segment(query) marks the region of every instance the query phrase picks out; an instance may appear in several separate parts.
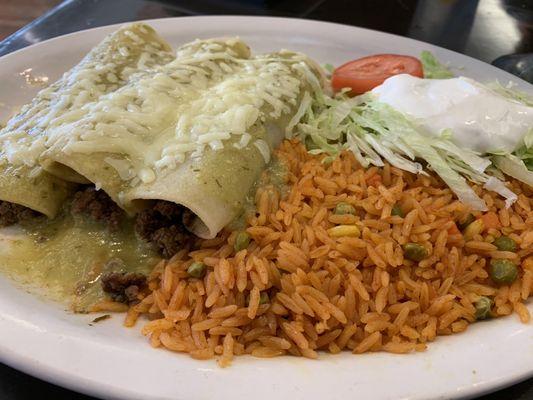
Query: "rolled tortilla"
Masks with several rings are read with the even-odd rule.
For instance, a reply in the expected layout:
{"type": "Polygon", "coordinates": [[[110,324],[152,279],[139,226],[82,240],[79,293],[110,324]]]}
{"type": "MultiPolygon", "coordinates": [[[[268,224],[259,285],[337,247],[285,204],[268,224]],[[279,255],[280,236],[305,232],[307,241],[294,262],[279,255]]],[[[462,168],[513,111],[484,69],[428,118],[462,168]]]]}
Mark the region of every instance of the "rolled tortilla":
{"type": "MultiPolygon", "coordinates": [[[[224,133],[229,132],[224,126],[227,121],[224,115],[233,113],[236,117],[229,124],[234,130],[221,147],[208,147],[200,154],[190,153],[181,164],[162,172],[151,182],[143,182],[125,193],[125,203],[139,204],[147,200],[164,200],[180,204],[193,212],[196,217],[188,228],[199,237],[212,238],[242,212],[246,197],[269,162],[272,152],[281,142],[304,97],[308,97],[314,85],[323,85],[325,80],[316,64],[301,54],[283,51],[254,58],[243,66],[244,70],[254,67],[259,80],[246,82],[249,75],[239,72],[211,88],[203,94],[204,99],[199,99],[179,108],[187,116],[188,110],[198,108],[197,118],[187,119],[186,128],[193,132],[200,130],[206,120],[214,119],[213,134],[220,129],[224,133]],[[236,104],[220,111],[210,112],[210,103],[226,96],[226,91],[232,92],[234,84],[238,88],[235,94],[240,99],[236,104]],[[259,113],[258,118],[240,133],[239,123],[243,118],[239,113],[253,105],[259,113]],[[202,113],[202,107],[206,108],[207,116],[202,113]],[[258,91],[253,90],[254,85],[260,87],[258,91]],[[277,88],[283,88],[278,93],[277,88]]],[[[189,135],[189,142],[198,146],[204,134],[209,136],[209,132],[189,135]]],[[[165,151],[173,147],[171,143],[164,146],[165,151]]],[[[182,139],[181,143],[186,144],[188,140],[182,139]]]]}
{"type": "Polygon", "coordinates": [[[175,169],[149,183],[141,183],[127,192],[125,198],[126,203],[132,203],[139,208],[146,204],[145,200],[164,200],[182,205],[194,213],[196,217],[187,228],[196,235],[203,238],[212,238],[230,222],[241,213],[246,197],[268,163],[261,151],[270,152],[281,143],[284,133],[283,128],[289,120],[285,117],[278,120],[259,125],[253,131],[254,140],[261,140],[265,148],[260,151],[253,143],[241,148],[235,148],[233,144],[238,144],[238,140],[232,140],[219,150],[207,150],[201,157],[189,158],[175,169]]]}
{"type": "Polygon", "coordinates": [[[31,168],[26,166],[17,167],[9,165],[0,168],[0,200],[21,205],[52,218],[57,214],[61,205],[72,189],[72,185],[45,172],[39,166],[31,168]]]}
{"type": "Polygon", "coordinates": [[[39,92],[32,102],[23,107],[20,112],[8,121],[6,127],[0,131],[0,143],[2,150],[0,157],[0,200],[16,203],[42,213],[49,217],[54,217],[73,186],[65,182],[88,183],[89,181],[74,171],[52,163],[44,163],[45,172],[39,167],[38,160],[46,146],[47,133],[51,127],[59,125],[65,120],[76,117],[86,105],[96,101],[102,96],[117,89],[158,65],[165,64],[173,59],[171,48],[149,25],[136,23],[124,27],[109,36],[86,55],[76,66],[66,73],[55,83],[39,92]]]}
{"type": "Polygon", "coordinates": [[[198,97],[227,74],[230,62],[225,59],[229,53],[238,60],[245,60],[251,55],[248,46],[239,40],[214,39],[192,42],[178,49],[175,60],[159,68],[152,74],[131,82],[118,90],[102,97],[100,101],[86,108],[83,116],[75,121],[51,130],[48,150],[40,158],[48,170],[52,166],[75,172],[105,191],[116,203],[131,214],[139,210],[139,202],[124,201],[126,193],[135,185],[149,178],[153,171],[145,167],[145,158],[157,158],[161,150],[160,144],[153,146],[154,142],[162,142],[166,136],[173,136],[177,118],[176,109],[184,100],[191,101],[198,97]],[[136,105],[136,112],[132,113],[132,105],[136,105]],[[89,133],[86,128],[88,126],[94,127],[89,133]],[[222,62],[226,65],[226,70],[221,67],[222,62]]]}
{"type": "Polygon", "coordinates": [[[304,95],[322,82],[314,64],[301,54],[286,51],[252,58],[247,45],[238,39],[212,39],[188,44],[178,51],[176,60],[156,70],[154,74],[134,82],[102,98],[98,102],[84,110],[86,114],[74,122],[60,127],[50,133],[49,149],[42,157],[67,166],[105,190],[121,207],[132,213],[146,206],[150,200],[166,200],[188,207],[197,217],[189,228],[197,235],[206,238],[213,237],[241,211],[246,195],[268,162],[272,151],[280,142],[304,95]]]}

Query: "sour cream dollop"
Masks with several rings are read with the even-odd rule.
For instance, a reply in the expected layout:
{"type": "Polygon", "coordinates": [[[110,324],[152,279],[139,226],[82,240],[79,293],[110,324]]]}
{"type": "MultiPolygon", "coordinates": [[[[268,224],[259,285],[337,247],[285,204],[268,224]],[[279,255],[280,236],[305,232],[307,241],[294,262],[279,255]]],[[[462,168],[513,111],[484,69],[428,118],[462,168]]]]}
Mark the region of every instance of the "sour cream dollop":
{"type": "Polygon", "coordinates": [[[499,151],[512,152],[522,145],[525,134],[533,127],[533,108],[503,96],[495,92],[474,80],[464,77],[445,79],[424,79],[405,74],[401,74],[389,78],[381,85],[372,90],[379,100],[413,119],[427,134],[437,137],[450,128],[452,135],[451,140],[457,145],[482,153],[499,151]]]}

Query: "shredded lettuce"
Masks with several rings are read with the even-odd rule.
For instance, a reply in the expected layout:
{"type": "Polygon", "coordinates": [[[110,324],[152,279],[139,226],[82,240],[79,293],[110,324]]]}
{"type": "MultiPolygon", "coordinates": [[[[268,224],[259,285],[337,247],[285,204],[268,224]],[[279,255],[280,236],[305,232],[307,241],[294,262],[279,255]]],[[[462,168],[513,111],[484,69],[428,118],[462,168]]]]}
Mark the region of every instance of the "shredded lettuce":
{"type": "Polygon", "coordinates": [[[533,158],[533,128],[530,128],[529,130],[524,137],[524,145],[529,153],[532,156],[528,158],[533,158]]]}
{"type": "Polygon", "coordinates": [[[533,172],[528,169],[523,161],[517,157],[513,155],[499,156],[493,156],[492,159],[496,167],[497,167],[504,173],[529,185],[533,187],[533,172]]]}
{"type": "Polygon", "coordinates": [[[528,170],[533,171],[533,146],[529,146],[525,145],[519,148],[515,151],[513,155],[519,158],[523,163],[528,170]]]}
{"type": "Polygon", "coordinates": [[[518,198],[516,194],[506,187],[504,183],[495,177],[489,177],[483,186],[487,189],[495,192],[506,199],[505,204],[508,209],[518,198]]]}
{"type": "MultiPolygon", "coordinates": [[[[299,111],[300,121],[294,125],[293,134],[312,147],[311,153],[316,154],[326,153],[335,158],[342,150],[350,150],[361,165],[366,168],[371,165],[382,167],[385,161],[398,168],[416,174],[425,174],[424,167],[418,160],[426,161],[428,167],[441,177],[460,200],[475,210],[486,210],[487,206],[471,187],[469,181],[480,185],[505,197],[508,207],[517,199],[516,195],[506,187],[498,170],[532,185],[533,175],[519,157],[513,156],[515,161],[511,163],[510,155],[481,155],[473,151],[459,147],[452,142],[450,132],[445,132],[438,138],[428,136],[425,132],[406,116],[386,104],[379,102],[370,94],[350,98],[341,93],[335,97],[321,96],[321,102],[313,101],[305,111],[299,111]]],[[[533,153],[523,152],[529,157],[533,161],[533,153]]]]}
{"type": "MultiPolygon", "coordinates": [[[[524,137],[522,145],[515,150],[512,154],[504,153],[500,153],[494,154],[493,161],[503,172],[521,181],[533,186],[533,157],[533,128],[530,128],[524,137]]],[[[528,106],[533,107],[533,96],[513,88],[510,84],[504,87],[498,81],[487,84],[487,86],[496,92],[508,98],[516,101],[528,106]]]]}
{"type": "MultiPolygon", "coordinates": [[[[327,154],[326,163],[344,150],[350,150],[362,167],[383,166],[385,161],[398,168],[416,174],[426,174],[424,168],[429,168],[439,175],[460,200],[475,210],[486,211],[488,206],[475,192],[469,182],[481,185],[486,189],[497,193],[505,199],[508,207],[518,198],[506,185],[504,173],[533,187],[533,127],[524,137],[523,145],[512,153],[483,154],[455,145],[451,131],[443,131],[438,138],[430,136],[414,121],[386,104],[380,102],[370,93],[351,98],[344,91],[333,96],[323,91],[317,81],[313,83],[311,93],[305,95],[296,114],[289,124],[287,136],[300,138],[312,154],[327,154]],[[422,160],[427,166],[421,165],[422,160]]],[[[426,78],[442,79],[453,77],[452,73],[429,52],[423,51],[421,57],[426,78]]],[[[502,95],[533,107],[533,96],[496,83],[488,86],[502,95]]]]}
{"type": "Polygon", "coordinates": [[[335,68],[332,64],[327,63],[323,65],[323,68],[328,72],[326,73],[332,74],[335,68]]]}
{"type": "Polygon", "coordinates": [[[533,97],[527,93],[514,88],[511,84],[504,86],[497,81],[491,82],[485,85],[494,91],[505,97],[509,98],[524,104],[528,106],[533,106],[533,97]]]}
{"type": "Polygon", "coordinates": [[[424,77],[431,79],[445,79],[454,77],[454,74],[450,71],[448,67],[439,62],[436,58],[431,52],[427,51],[422,51],[420,55],[420,59],[423,65],[424,77]]]}
{"type": "MultiPolygon", "coordinates": [[[[486,162],[473,152],[459,148],[452,143],[445,139],[427,137],[410,121],[402,114],[385,104],[375,101],[368,101],[362,108],[361,114],[368,120],[373,120],[373,130],[379,132],[385,140],[380,140],[381,146],[390,147],[393,153],[399,151],[398,143],[408,148],[415,158],[425,160],[430,168],[434,170],[447,184],[454,192],[461,201],[469,205],[476,210],[486,210],[486,205],[468,184],[465,177],[474,177],[479,183],[485,183],[489,178],[482,172],[491,162],[486,162]]],[[[422,173],[422,166],[414,161],[410,161],[409,167],[416,166],[414,170],[398,163],[396,159],[381,151],[382,157],[397,167],[415,173],[422,173]]],[[[405,158],[400,157],[401,161],[408,162],[405,158]]]]}

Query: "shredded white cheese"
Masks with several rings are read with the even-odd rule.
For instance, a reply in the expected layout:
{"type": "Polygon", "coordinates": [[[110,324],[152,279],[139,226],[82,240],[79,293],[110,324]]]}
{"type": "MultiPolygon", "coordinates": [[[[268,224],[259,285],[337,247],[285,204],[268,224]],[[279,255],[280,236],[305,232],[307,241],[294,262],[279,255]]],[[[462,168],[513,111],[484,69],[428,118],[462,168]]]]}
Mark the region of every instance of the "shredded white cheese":
{"type": "MultiPolygon", "coordinates": [[[[171,51],[161,49],[161,44],[155,42],[156,36],[141,37],[136,31],[149,35],[151,31],[140,24],[134,24],[123,28],[110,36],[94,49],[76,66],[55,83],[39,92],[32,102],[24,106],[0,131],[0,157],[15,165],[36,165],[39,157],[46,148],[47,138],[53,127],[60,127],[82,118],[86,113],[86,108],[95,103],[104,95],[115,90],[155,66],[170,61],[173,57],[171,51]],[[137,58],[143,60],[144,71],[137,69],[137,58]]],[[[65,130],[62,134],[69,134],[65,130]]]]}
{"type": "Polygon", "coordinates": [[[233,146],[238,149],[242,149],[246,147],[252,138],[252,136],[248,133],[244,133],[241,137],[238,143],[234,143],[233,146]]]}
{"type": "Polygon", "coordinates": [[[144,168],[140,170],[138,175],[140,180],[145,183],[150,183],[154,181],[156,177],[155,174],[152,169],[146,168],[144,168]]]}
{"type": "MultiPolygon", "coordinates": [[[[12,162],[26,158],[34,160],[47,148],[66,153],[106,153],[105,162],[116,170],[121,179],[132,185],[153,182],[159,173],[176,167],[190,158],[200,157],[209,149],[216,151],[223,149],[226,142],[231,141],[234,147],[241,149],[251,144],[258,150],[265,162],[269,162],[272,149],[264,139],[253,136],[254,126],[293,113],[305,90],[320,83],[306,65],[305,56],[287,52],[251,57],[247,46],[238,39],[196,41],[179,49],[175,60],[143,74],[128,72],[131,78],[123,85],[124,73],[118,75],[110,64],[98,65],[92,64],[66,75],[60,85],[70,82],[70,90],[53,87],[41,95],[53,100],[35,104],[27,109],[32,112],[32,118],[15,118],[7,128],[9,139],[4,138],[4,152],[12,162]],[[24,141],[28,134],[35,138],[32,142],[24,141]],[[116,89],[110,90],[111,85],[116,83],[116,89]]],[[[138,59],[138,68],[146,69],[153,64],[151,52],[145,52],[138,59]]],[[[142,39],[136,32],[125,32],[135,44],[142,39]]],[[[116,57],[129,57],[130,51],[122,45],[116,57]]]]}

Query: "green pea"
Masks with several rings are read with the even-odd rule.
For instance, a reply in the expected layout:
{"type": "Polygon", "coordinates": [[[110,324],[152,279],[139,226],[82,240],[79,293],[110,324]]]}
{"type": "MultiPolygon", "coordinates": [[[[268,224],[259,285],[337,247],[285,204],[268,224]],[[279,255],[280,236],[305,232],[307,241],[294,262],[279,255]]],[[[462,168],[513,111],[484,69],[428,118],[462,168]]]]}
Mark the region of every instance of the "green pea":
{"type": "Polygon", "coordinates": [[[195,278],[199,279],[203,277],[205,274],[206,270],[206,266],[204,263],[200,262],[194,262],[188,267],[187,272],[189,276],[195,278]]]}
{"type": "Polygon", "coordinates": [[[457,222],[457,226],[459,230],[463,231],[469,225],[476,220],[475,216],[473,214],[469,213],[468,215],[461,220],[457,222]]]}
{"type": "Polygon", "coordinates": [[[507,251],[514,252],[516,249],[516,242],[512,239],[506,236],[501,236],[494,240],[493,244],[501,251],[507,251]]]}
{"type": "Polygon", "coordinates": [[[334,212],[335,214],[340,215],[350,214],[355,215],[355,209],[351,204],[344,202],[339,202],[336,206],[334,212]]]}
{"type": "Polygon", "coordinates": [[[247,248],[250,242],[250,237],[248,233],[244,231],[240,231],[237,235],[235,239],[234,246],[235,251],[240,251],[247,248]]]}
{"type": "Polygon", "coordinates": [[[267,293],[265,292],[261,292],[260,297],[260,304],[264,304],[269,303],[269,297],[267,293]]]}
{"type": "Polygon", "coordinates": [[[398,216],[403,218],[404,217],[404,213],[400,206],[397,204],[395,204],[392,209],[391,211],[391,215],[394,216],[398,216]]]}
{"type": "Polygon", "coordinates": [[[516,265],[512,262],[508,260],[504,259],[492,259],[490,263],[489,273],[491,278],[495,283],[503,285],[513,283],[516,279],[518,275],[518,269],[516,265]]]}
{"type": "Polygon", "coordinates": [[[404,253],[404,257],[410,260],[418,262],[424,259],[428,256],[428,253],[425,247],[417,243],[408,243],[403,246],[404,253]]]}
{"type": "Polygon", "coordinates": [[[475,307],[475,316],[477,320],[481,320],[485,319],[490,316],[490,313],[493,302],[490,298],[483,296],[482,296],[474,303],[475,307]]]}

